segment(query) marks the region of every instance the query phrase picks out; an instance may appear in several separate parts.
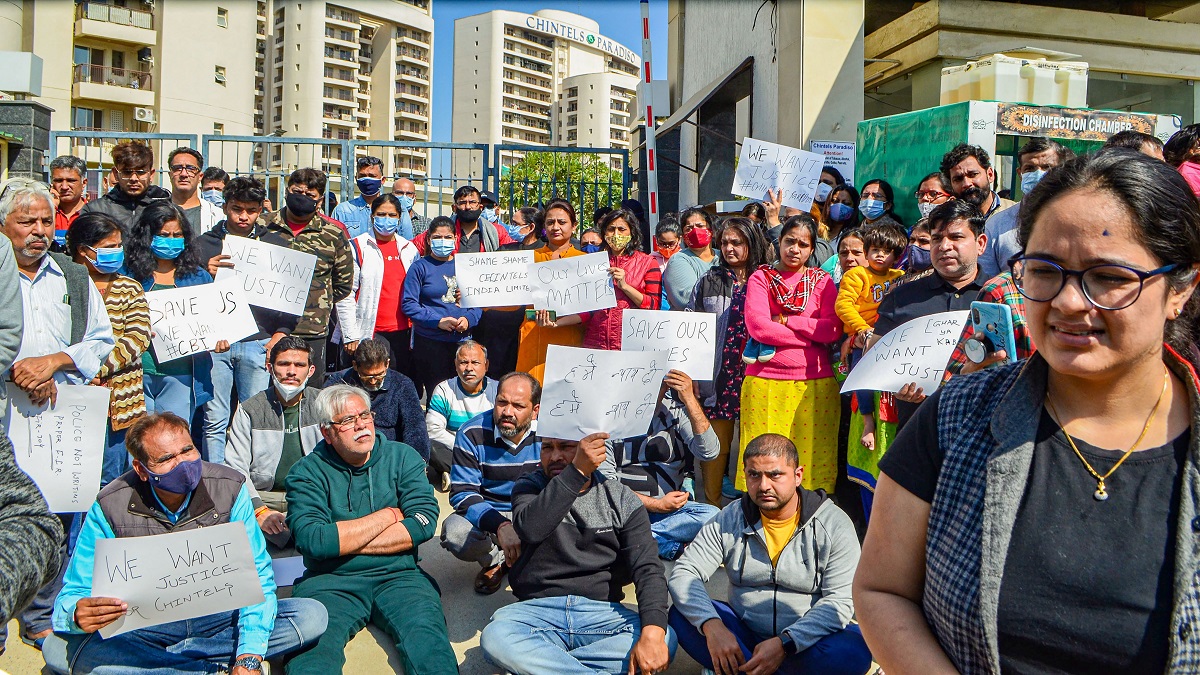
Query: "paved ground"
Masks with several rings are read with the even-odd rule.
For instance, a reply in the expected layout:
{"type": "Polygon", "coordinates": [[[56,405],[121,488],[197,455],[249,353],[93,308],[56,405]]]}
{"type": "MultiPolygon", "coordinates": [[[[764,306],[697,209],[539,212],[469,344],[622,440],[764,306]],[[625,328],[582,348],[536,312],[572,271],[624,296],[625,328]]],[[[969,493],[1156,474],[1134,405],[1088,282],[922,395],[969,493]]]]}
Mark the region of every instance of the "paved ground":
{"type": "MultiPolygon", "coordinates": [[[[489,675],[499,672],[484,657],[479,645],[480,632],[496,609],[515,600],[510,590],[506,589],[491,596],[479,596],[473,590],[473,579],[479,567],[455,559],[439,545],[436,538],[421,547],[422,567],[434,576],[441,588],[444,608],[447,617],[450,640],[458,657],[462,675],[489,675]]],[[[351,641],[347,648],[347,661],[344,672],[356,675],[373,675],[400,671],[399,661],[390,638],[380,631],[370,626],[351,641]]],[[[18,675],[33,675],[42,672],[43,663],[39,652],[23,644],[19,639],[16,621],[10,624],[7,651],[0,659],[0,671],[18,675]]],[[[699,673],[700,667],[680,649],[668,673],[678,675],[699,673]]],[[[724,574],[717,574],[709,585],[714,595],[723,596],[726,583],[724,574]]],[[[438,495],[444,517],[451,512],[445,494],[438,495]]],[[[631,604],[634,597],[632,586],[625,593],[631,604]]]]}

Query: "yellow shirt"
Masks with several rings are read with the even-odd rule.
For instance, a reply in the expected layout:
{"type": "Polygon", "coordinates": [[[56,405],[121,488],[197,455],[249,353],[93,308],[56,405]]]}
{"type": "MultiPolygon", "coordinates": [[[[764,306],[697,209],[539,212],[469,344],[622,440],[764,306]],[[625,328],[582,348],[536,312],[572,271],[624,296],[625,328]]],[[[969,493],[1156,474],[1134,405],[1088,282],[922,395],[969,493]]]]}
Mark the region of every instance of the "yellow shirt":
{"type": "Polygon", "coordinates": [[[877,318],[877,310],[884,296],[893,282],[905,273],[899,269],[890,269],[882,274],[875,273],[869,266],[861,266],[850,269],[843,275],[835,304],[835,313],[842,320],[846,334],[852,336],[873,326],[877,318]]]}
{"type": "Polygon", "coordinates": [[[798,504],[797,509],[793,516],[783,520],[774,520],[762,516],[763,531],[769,556],[774,567],[776,565],[783,549],[795,532],[799,522],[800,512],[798,504]]]}

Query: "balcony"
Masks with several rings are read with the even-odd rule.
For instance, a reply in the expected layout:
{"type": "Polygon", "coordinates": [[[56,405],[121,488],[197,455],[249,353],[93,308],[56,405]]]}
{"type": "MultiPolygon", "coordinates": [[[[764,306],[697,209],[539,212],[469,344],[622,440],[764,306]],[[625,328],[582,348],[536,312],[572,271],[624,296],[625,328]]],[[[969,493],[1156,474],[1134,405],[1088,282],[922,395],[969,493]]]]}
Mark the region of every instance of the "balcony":
{"type": "Polygon", "coordinates": [[[139,45],[153,46],[157,43],[153,12],[89,2],[84,2],[76,6],[74,29],[74,37],[87,37],[139,45]]]}
{"type": "Polygon", "coordinates": [[[428,64],[428,50],[412,49],[406,47],[402,47],[396,50],[399,60],[404,60],[414,62],[423,65],[428,64]]]}
{"type": "Polygon", "coordinates": [[[339,22],[355,28],[359,28],[359,23],[358,16],[351,12],[335,8],[327,5],[326,10],[326,19],[330,21],[339,22]]]}
{"type": "Polygon", "coordinates": [[[154,105],[155,98],[152,86],[151,73],[124,69],[79,64],[74,67],[72,97],[78,99],[88,99],[137,106],[150,107],[154,105]]]}
{"type": "Polygon", "coordinates": [[[405,30],[399,30],[397,35],[398,40],[409,42],[417,45],[428,46],[428,38],[419,34],[405,30]]]}
{"type": "Polygon", "coordinates": [[[397,94],[402,97],[420,101],[425,101],[426,97],[421,89],[410,87],[404,84],[397,85],[397,94]]]}
{"type": "Polygon", "coordinates": [[[335,48],[327,45],[324,50],[325,58],[339,60],[351,64],[357,65],[357,60],[354,52],[344,49],[335,48]]]}

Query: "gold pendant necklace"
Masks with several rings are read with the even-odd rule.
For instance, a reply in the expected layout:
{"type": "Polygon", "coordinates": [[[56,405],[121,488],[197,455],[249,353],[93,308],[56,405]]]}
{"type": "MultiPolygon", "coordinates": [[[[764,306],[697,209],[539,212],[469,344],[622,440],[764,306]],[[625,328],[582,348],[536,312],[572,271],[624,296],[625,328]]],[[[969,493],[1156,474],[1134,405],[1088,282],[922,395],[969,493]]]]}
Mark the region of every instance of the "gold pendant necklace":
{"type": "Polygon", "coordinates": [[[1104,501],[1108,499],[1108,493],[1106,487],[1106,479],[1112,475],[1134,451],[1147,434],[1149,429],[1164,398],[1169,384],[1169,372],[1165,370],[1163,387],[1157,400],[1140,434],[1134,443],[1112,467],[1103,475],[1099,474],[1084,457],[1076,445],[1070,434],[1065,428],[1057,411],[1047,392],[1046,401],[1055,422],[1059,425],[1071,448],[1083,464],[1086,469],[1098,482],[1094,497],[1098,501],[1104,501]]]}

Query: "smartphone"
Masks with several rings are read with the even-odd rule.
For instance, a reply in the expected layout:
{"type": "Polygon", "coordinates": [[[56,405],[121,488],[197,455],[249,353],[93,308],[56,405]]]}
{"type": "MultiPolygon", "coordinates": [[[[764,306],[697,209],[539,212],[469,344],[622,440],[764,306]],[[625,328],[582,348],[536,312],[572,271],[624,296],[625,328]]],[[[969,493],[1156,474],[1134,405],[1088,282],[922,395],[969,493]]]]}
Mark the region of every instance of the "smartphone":
{"type": "Polygon", "coordinates": [[[1004,350],[1010,363],[1016,360],[1015,336],[1011,310],[1008,305],[975,301],[971,304],[970,317],[974,332],[974,338],[963,345],[967,355],[974,363],[980,363],[990,354],[999,350],[1004,350]]]}
{"type": "MultiPolygon", "coordinates": [[[[525,309],[525,319],[531,321],[536,321],[536,312],[539,310],[531,309],[525,309]]],[[[556,321],[557,317],[556,315],[556,311],[550,309],[549,317],[551,321],[556,321]]]]}

